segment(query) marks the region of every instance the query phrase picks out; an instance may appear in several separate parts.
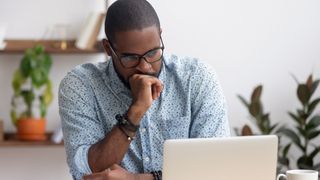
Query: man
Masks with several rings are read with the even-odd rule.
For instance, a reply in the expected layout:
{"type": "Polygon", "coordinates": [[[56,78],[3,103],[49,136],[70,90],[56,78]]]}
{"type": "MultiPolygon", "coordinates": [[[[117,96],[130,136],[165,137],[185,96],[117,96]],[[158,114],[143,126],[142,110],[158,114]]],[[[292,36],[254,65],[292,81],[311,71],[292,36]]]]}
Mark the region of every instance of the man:
{"type": "Polygon", "coordinates": [[[74,179],[96,179],[161,179],[163,142],[167,139],[210,137],[220,137],[229,136],[229,129],[227,119],[225,100],[215,74],[210,68],[197,60],[188,58],[181,59],[176,56],[164,56],[165,45],[162,40],[160,24],[157,14],[151,5],[146,0],[118,0],[109,7],[106,17],[105,28],[107,38],[102,41],[107,54],[112,57],[105,62],[96,64],[87,64],[81,65],[72,70],[61,82],[59,92],[59,106],[69,167],[74,179]]]}

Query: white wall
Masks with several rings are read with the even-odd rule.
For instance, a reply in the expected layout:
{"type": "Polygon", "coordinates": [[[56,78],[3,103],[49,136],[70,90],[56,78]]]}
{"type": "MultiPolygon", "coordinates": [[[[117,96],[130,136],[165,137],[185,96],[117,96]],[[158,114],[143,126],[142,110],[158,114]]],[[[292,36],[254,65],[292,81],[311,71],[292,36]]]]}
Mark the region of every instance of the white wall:
{"type": "Polygon", "coordinates": [[[295,74],[301,81],[306,79],[308,74],[313,72],[316,77],[320,78],[320,10],[320,1],[314,0],[307,1],[301,0],[245,0],[239,1],[235,0],[197,1],[170,1],[170,6],[169,1],[153,1],[157,8],[162,19],[164,41],[167,48],[173,52],[199,57],[212,65],[218,73],[228,101],[231,126],[238,126],[244,123],[247,113],[235,94],[241,94],[248,97],[254,86],[260,83],[264,84],[263,99],[267,111],[271,111],[271,118],[275,121],[284,121],[289,120],[286,111],[295,109],[298,105],[295,94],[296,85],[289,73],[295,74]]]}
{"type": "MultiPolygon", "coordinates": [[[[237,98],[235,94],[241,94],[248,98],[253,87],[260,83],[264,85],[263,100],[266,110],[271,112],[271,120],[285,123],[290,121],[286,111],[295,109],[299,105],[295,93],[296,84],[290,74],[295,74],[300,81],[305,80],[309,73],[313,72],[316,77],[320,78],[320,0],[222,0],[211,1],[207,0],[190,1],[168,0],[151,0],[159,14],[162,25],[164,42],[166,46],[166,51],[182,55],[198,57],[210,63],[216,70],[218,74],[228,101],[230,123],[231,127],[238,127],[248,122],[248,114],[246,110],[237,98]]],[[[59,0],[31,0],[27,1],[19,0],[0,0],[0,22],[6,22],[8,26],[7,38],[41,38],[46,28],[59,23],[69,23],[69,37],[73,39],[79,32],[81,25],[91,10],[97,9],[97,4],[101,4],[101,0],[71,0],[67,1],[59,0]]],[[[59,120],[57,102],[57,90],[59,82],[66,72],[76,65],[89,60],[103,59],[104,55],[54,55],[54,64],[51,74],[54,83],[55,99],[49,110],[48,119],[48,129],[52,130],[59,125],[59,120]]],[[[5,119],[5,127],[7,131],[14,131],[9,118],[12,72],[18,65],[21,55],[0,55],[0,118],[5,119]]],[[[31,170],[33,165],[38,162],[30,160],[31,166],[24,166],[20,164],[19,158],[10,158],[11,166],[2,165],[8,160],[3,156],[14,156],[23,149],[13,148],[5,154],[0,152],[0,172],[12,171],[14,165],[22,168],[31,170]]],[[[44,167],[49,163],[54,163],[59,167],[65,165],[64,162],[52,161],[55,157],[51,156],[50,161],[41,162],[44,167]]],[[[36,157],[38,151],[30,151],[30,156],[36,157]]],[[[63,157],[65,152],[59,151],[56,156],[63,157]]],[[[48,173],[56,170],[48,169],[48,173]]]]}

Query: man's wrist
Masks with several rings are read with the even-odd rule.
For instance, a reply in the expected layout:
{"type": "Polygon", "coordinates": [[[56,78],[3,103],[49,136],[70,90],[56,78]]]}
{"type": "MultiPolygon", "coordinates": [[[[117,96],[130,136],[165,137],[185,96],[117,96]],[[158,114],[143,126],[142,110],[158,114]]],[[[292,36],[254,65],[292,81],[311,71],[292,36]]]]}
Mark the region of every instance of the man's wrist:
{"type": "Polygon", "coordinates": [[[146,111],[147,110],[144,110],[138,107],[138,106],[133,105],[131,106],[130,107],[127,113],[128,120],[129,118],[133,124],[138,125],[140,124],[140,122],[146,111]]]}
{"type": "Polygon", "coordinates": [[[136,174],[135,178],[133,179],[136,180],[154,180],[153,176],[151,175],[153,174],[136,174]]]}
{"type": "Polygon", "coordinates": [[[140,125],[139,124],[137,125],[131,122],[133,121],[129,119],[127,115],[128,114],[120,115],[122,114],[118,114],[114,117],[117,119],[118,123],[118,125],[128,130],[128,131],[135,132],[139,129],[140,125]]]}

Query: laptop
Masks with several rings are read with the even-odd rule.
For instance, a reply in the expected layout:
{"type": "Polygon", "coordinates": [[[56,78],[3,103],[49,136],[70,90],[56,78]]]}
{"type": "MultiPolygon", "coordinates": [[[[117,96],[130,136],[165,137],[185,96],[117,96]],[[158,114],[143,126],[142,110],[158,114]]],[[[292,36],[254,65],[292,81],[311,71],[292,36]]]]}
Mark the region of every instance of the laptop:
{"type": "Polygon", "coordinates": [[[263,136],[245,136],[239,137],[217,138],[180,139],[172,140],[166,140],[164,145],[163,174],[163,180],[274,180],[276,177],[278,138],[274,135],[267,135],[263,136]]]}

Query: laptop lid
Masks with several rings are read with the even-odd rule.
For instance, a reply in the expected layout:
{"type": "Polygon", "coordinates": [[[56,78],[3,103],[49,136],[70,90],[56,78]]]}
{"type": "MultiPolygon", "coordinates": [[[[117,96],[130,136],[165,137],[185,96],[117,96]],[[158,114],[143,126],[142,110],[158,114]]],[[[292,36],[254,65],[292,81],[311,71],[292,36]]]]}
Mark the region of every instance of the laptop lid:
{"type": "Polygon", "coordinates": [[[217,138],[180,139],[165,141],[164,148],[163,173],[163,180],[234,180],[238,179],[251,180],[274,180],[276,177],[277,155],[278,138],[274,135],[267,135],[265,136],[245,136],[239,137],[217,138]]]}

